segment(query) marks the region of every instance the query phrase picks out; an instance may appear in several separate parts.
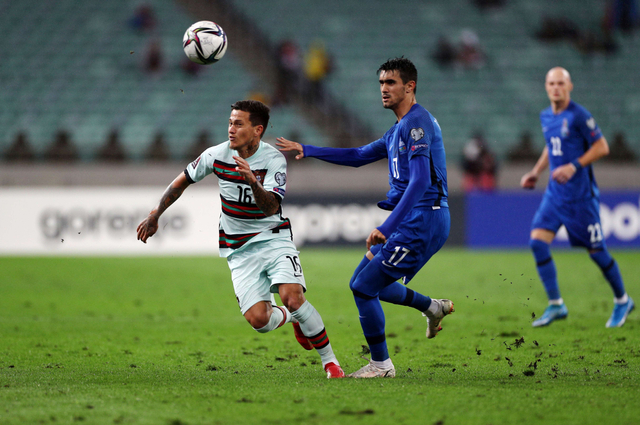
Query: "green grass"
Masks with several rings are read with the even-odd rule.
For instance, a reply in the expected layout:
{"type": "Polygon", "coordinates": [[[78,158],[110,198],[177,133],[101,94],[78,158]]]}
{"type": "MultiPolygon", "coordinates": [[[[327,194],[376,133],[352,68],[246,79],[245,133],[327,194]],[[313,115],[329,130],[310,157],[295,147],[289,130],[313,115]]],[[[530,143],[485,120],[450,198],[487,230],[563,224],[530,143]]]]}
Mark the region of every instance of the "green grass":
{"type": "MultiPolygon", "coordinates": [[[[531,329],[532,314],[540,315],[547,303],[529,252],[477,252],[446,250],[436,255],[409,286],[427,295],[454,299],[457,312],[443,321],[444,330],[433,340],[425,339],[425,319],[414,310],[386,305],[388,345],[398,372],[396,379],[358,380],[326,380],[316,353],[304,351],[296,342],[290,326],[262,336],[251,329],[239,312],[225,260],[217,258],[0,258],[0,424],[47,423],[146,424],[513,424],[634,424],[640,416],[640,345],[638,335],[640,313],[634,312],[622,329],[604,329],[612,307],[612,293],[598,270],[583,251],[555,252],[562,292],[570,313],[568,319],[542,329],[531,329]]],[[[360,357],[364,341],[347,281],[361,257],[362,251],[304,249],[301,255],[309,290],[306,295],[323,316],[334,349],[347,374],[366,363],[360,357]]],[[[640,300],[638,252],[615,252],[630,294],[640,300]]]]}

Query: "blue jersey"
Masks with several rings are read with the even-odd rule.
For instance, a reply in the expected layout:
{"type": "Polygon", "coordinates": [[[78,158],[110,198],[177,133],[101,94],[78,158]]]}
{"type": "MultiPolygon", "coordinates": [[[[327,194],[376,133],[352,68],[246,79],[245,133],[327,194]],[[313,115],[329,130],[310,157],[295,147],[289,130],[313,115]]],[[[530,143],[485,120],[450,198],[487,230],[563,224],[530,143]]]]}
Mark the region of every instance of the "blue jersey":
{"type": "MultiPolygon", "coordinates": [[[[594,119],[586,109],[571,100],[567,108],[558,114],[554,114],[550,106],[541,112],[540,119],[548,151],[549,165],[551,171],[560,166],[576,160],[586,152],[594,142],[601,138],[602,134],[594,119]]],[[[545,195],[553,197],[556,201],[565,202],[570,202],[599,197],[599,193],[591,165],[578,170],[568,182],[561,184],[550,178],[545,195]]]]}
{"type": "Polygon", "coordinates": [[[410,178],[409,162],[414,156],[422,155],[428,158],[429,162],[430,185],[426,189],[422,197],[417,202],[416,207],[427,206],[448,206],[447,199],[448,195],[445,151],[440,127],[436,119],[424,108],[416,103],[407,114],[389,130],[385,134],[382,138],[371,144],[373,149],[382,149],[383,145],[388,159],[390,189],[387,194],[387,204],[383,201],[380,206],[387,209],[395,207],[406,190],[410,178]]]}
{"type": "Polygon", "coordinates": [[[377,161],[384,158],[388,158],[390,188],[387,194],[387,200],[378,203],[382,209],[393,210],[402,197],[410,181],[410,173],[409,162],[413,157],[422,156],[429,163],[424,180],[427,184],[414,206],[448,207],[447,199],[448,193],[445,153],[441,130],[437,121],[427,110],[416,103],[403,118],[387,131],[383,137],[367,145],[357,148],[328,148],[303,145],[305,157],[313,157],[336,164],[358,167],[377,161]]]}

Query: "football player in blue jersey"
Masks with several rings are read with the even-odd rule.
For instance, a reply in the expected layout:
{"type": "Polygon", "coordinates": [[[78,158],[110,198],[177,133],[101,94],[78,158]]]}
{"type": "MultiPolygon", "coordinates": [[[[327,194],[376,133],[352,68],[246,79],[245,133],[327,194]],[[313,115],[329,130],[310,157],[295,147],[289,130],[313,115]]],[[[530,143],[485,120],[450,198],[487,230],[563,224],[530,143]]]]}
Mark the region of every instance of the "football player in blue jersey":
{"type": "Polygon", "coordinates": [[[392,212],[381,226],[372,230],[366,241],[367,252],[351,278],[350,285],[359,313],[361,325],[371,353],[370,363],[348,376],[359,378],[394,377],[396,372],[388,352],[385,335],[385,317],[380,301],[412,307],[423,313],[427,318],[427,338],[433,338],[441,328],[440,324],[443,318],[454,311],[453,303],[447,299],[432,299],[405,286],[434,254],[444,245],[450,231],[450,218],[447,200],[447,178],[444,146],[440,127],[436,119],[416,101],[417,70],[410,60],[402,57],[389,60],[380,66],[378,73],[383,107],[394,112],[397,122],[378,140],[358,148],[329,148],[304,145],[282,138],[276,143],[283,151],[297,152],[296,158],[313,157],[335,164],[357,167],[383,159],[388,159],[390,189],[385,200],[378,203],[379,207],[392,212]]]}
{"type": "Polygon", "coordinates": [[[572,246],[586,247],[592,260],[598,265],[614,292],[614,309],[605,327],[619,327],[624,324],[628,315],[634,308],[634,302],[626,293],[618,265],[608,252],[603,236],[599,212],[599,192],[594,176],[591,164],[609,153],[608,143],[592,116],[585,108],[571,100],[570,94],[573,88],[570,75],[565,68],[555,67],[546,74],[545,87],[552,105],[541,112],[540,118],[546,145],[534,168],[521,178],[521,187],[532,190],[543,170],[550,167],[550,177],[543,199],[534,217],[531,228],[530,244],[540,277],[547,293],[549,304],[542,316],[533,322],[534,327],[545,326],[556,320],[566,318],[568,311],[560,294],[555,265],[550,252],[550,245],[561,225],[565,226],[572,246]]]}

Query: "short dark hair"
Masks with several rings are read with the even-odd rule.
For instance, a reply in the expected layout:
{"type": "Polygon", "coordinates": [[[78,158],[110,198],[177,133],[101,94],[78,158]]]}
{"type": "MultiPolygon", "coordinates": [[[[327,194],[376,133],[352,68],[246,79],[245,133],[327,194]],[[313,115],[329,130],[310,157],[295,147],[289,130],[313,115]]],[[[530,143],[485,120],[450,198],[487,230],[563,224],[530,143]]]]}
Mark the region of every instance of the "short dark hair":
{"type": "Polygon", "coordinates": [[[252,126],[262,125],[263,127],[262,137],[266,131],[270,116],[270,108],[262,102],[254,100],[241,100],[243,101],[238,101],[231,105],[231,110],[237,110],[249,113],[249,120],[252,126]]]}
{"type": "Polygon", "coordinates": [[[381,65],[377,71],[378,76],[383,71],[398,71],[399,75],[402,80],[403,84],[407,84],[410,81],[414,81],[416,84],[414,91],[414,95],[417,92],[417,70],[414,64],[408,59],[403,56],[397,58],[389,59],[381,65]]]}

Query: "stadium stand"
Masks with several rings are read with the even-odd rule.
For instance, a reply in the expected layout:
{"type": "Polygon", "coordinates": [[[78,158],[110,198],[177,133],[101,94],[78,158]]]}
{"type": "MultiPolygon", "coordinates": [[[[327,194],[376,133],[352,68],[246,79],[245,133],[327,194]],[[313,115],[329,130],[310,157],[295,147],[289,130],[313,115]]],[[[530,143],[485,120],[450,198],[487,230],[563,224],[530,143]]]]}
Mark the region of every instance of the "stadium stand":
{"type": "MultiPolygon", "coordinates": [[[[337,0],[310,2],[233,0],[227,2],[243,12],[269,37],[272,46],[284,39],[293,39],[304,50],[317,38],[324,42],[336,65],[325,82],[333,96],[370,126],[373,134],[383,134],[394,118],[381,107],[374,71],[385,59],[403,54],[413,60],[421,71],[417,97],[441,121],[450,159],[455,160],[471,135],[480,128],[501,160],[523,131],[531,131],[538,146],[542,146],[537,115],[547,102],[542,85],[545,71],[558,64],[568,68],[577,84],[573,97],[592,111],[610,141],[615,133],[623,130],[631,148],[640,154],[640,128],[635,118],[640,112],[640,86],[637,82],[640,34],[616,35],[618,50],[614,55],[584,54],[567,42],[543,43],[533,37],[544,16],[570,16],[580,29],[598,28],[605,9],[601,0],[574,2],[508,0],[503,7],[480,11],[470,2],[459,3],[453,11],[449,0],[413,1],[400,4],[379,0],[370,0],[365,9],[359,1],[337,0]],[[465,28],[474,30],[488,59],[485,66],[479,70],[441,69],[429,56],[441,34],[456,42],[465,28]]],[[[140,3],[121,0],[102,2],[63,0],[54,2],[1,2],[0,7],[0,50],[3,60],[0,66],[0,150],[5,151],[20,131],[25,131],[36,155],[40,158],[61,127],[69,130],[83,160],[92,160],[112,129],[118,127],[123,147],[133,159],[140,159],[156,133],[163,131],[173,157],[180,158],[202,130],[208,130],[214,142],[226,140],[226,117],[231,103],[257,90],[271,96],[274,89],[245,67],[234,52],[232,39],[224,61],[201,70],[194,77],[181,69],[185,59],[180,43],[184,30],[195,20],[174,0],[151,1],[156,26],[143,32],[131,27],[130,21],[140,3]],[[145,54],[151,41],[159,42],[163,59],[160,71],[153,73],[144,71],[145,54]]],[[[274,109],[267,138],[294,133],[303,134],[302,141],[321,145],[338,144],[291,105],[274,109]]]]}
{"type": "Polygon", "coordinates": [[[478,9],[470,2],[457,3],[455,9],[448,0],[416,1],[397,4],[381,0],[371,0],[362,8],[362,3],[339,0],[327,0],[321,3],[274,1],[233,0],[236,4],[276,41],[294,37],[300,46],[306,47],[315,39],[322,39],[335,59],[335,70],[328,80],[332,92],[370,124],[378,135],[387,130],[392,119],[381,107],[374,71],[388,57],[404,55],[415,62],[419,70],[418,98],[441,122],[450,157],[459,153],[474,131],[481,128],[495,152],[502,158],[524,130],[532,131],[540,148],[538,113],[548,103],[543,88],[544,75],[552,66],[561,65],[569,69],[577,85],[573,96],[591,110],[610,140],[616,131],[624,130],[633,149],[640,153],[640,128],[635,117],[640,111],[640,87],[636,80],[640,39],[637,34],[625,37],[616,36],[620,50],[614,55],[593,54],[585,55],[566,42],[546,44],[533,37],[544,16],[570,17],[582,31],[600,28],[605,6],[600,0],[573,2],[510,0],[502,7],[485,10],[478,9]],[[464,28],[477,32],[487,57],[487,66],[478,70],[441,69],[429,56],[441,34],[456,42],[464,28]],[[282,19],[282,10],[286,10],[287,19],[282,19]]]}
{"type": "MultiPolygon", "coordinates": [[[[75,0],[61,0],[54,2],[3,2],[0,6],[0,27],[4,36],[0,40],[0,51],[4,52],[0,72],[3,88],[0,92],[0,150],[5,151],[21,130],[25,131],[36,154],[39,158],[52,142],[58,129],[69,129],[83,159],[92,160],[112,129],[119,128],[121,141],[128,153],[135,159],[140,159],[157,131],[165,134],[172,156],[179,159],[203,129],[208,129],[216,143],[227,140],[226,123],[231,103],[247,96],[257,88],[262,88],[260,80],[242,67],[231,48],[222,62],[201,70],[195,77],[185,73],[181,67],[186,58],[181,47],[182,35],[194,19],[170,0],[160,0],[152,3],[157,23],[149,32],[137,31],[128,25],[137,4],[122,0],[106,2],[83,2],[75,0]],[[153,39],[160,43],[163,59],[160,71],[151,74],[144,70],[144,60],[147,47],[153,39]]],[[[280,134],[303,130],[314,143],[327,144],[325,138],[291,107],[273,110],[271,125],[280,134]]],[[[275,130],[267,134],[275,139],[275,130]]]]}

